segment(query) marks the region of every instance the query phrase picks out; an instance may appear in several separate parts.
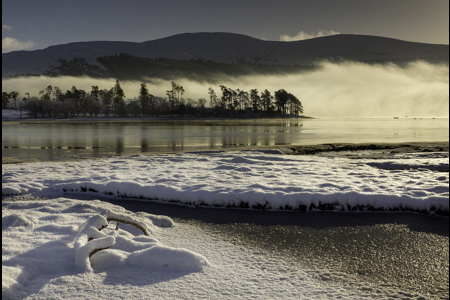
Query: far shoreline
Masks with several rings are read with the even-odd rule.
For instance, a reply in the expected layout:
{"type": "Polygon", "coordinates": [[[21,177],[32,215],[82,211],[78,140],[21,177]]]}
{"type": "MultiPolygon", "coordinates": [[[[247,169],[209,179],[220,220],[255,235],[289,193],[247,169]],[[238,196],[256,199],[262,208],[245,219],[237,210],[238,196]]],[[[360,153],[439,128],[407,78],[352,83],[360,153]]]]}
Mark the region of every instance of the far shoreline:
{"type": "Polygon", "coordinates": [[[109,118],[95,117],[91,118],[89,117],[69,118],[65,119],[43,118],[8,118],[2,119],[2,124],[8,125],[6,124],[24,123],[22,124],[31,123],[43,124],[48,123],[68,123],[72,122],[77,123],[112,123],[110,124],[119,123],[137,123],[154,122],[177,121],[185,122],[188,121],[232,121],[243,122],[247,121],[260,120],[289,119],[318,119],[318,118],[306,116],[279,116],[275,117],[241,118],[176,118],[172,117],[168,118],[109,118]]]}
{"type": "Polygon", "coordinates": [[[284,119],[317,119],[319,118],[309,116],[290,114],[277,114],[261,116],[250,115],[244,118],[236,116],[224,117],[154,117],[156,118],[148,117],[138,117],[134,118],[128,117],[123,118],[117,117],[106,117],[102,116],[92,117],[91,116],[67,118],[37,117],[19,117],[17,114],[17,110],[13,109],[2,109],[2,119],[2,124],[25,123],[59,123],[74,122],[78,123],[85,122],[97,122],[120,123],[158,122],[161,121],[226,121],[240,121],[261,120],[284,119]],[[5,110],[15,113],[12,115],[3,114],[5,110]]]}

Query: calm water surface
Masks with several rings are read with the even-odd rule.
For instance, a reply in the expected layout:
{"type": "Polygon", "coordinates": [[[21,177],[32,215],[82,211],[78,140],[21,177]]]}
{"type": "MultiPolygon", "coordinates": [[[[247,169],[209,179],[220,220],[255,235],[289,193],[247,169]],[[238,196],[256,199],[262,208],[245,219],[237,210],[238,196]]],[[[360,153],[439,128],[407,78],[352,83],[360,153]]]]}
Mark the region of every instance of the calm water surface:
{"type": "Polygon", "coordinates": [[[250,148],[331,143],[394,142],[449,141],[449,118],[423,119],[402,118],[404,119],[275,119],[251,120],[172,120],[115,122],[101,121],[22,122],[6,122],[2,124],[2,157],[35,158],[42,160],[59,160],[88,157],[104,157],[118,154],[155,153],[167,153],[202,150],[220,150],[238,148],[250,148]]]}

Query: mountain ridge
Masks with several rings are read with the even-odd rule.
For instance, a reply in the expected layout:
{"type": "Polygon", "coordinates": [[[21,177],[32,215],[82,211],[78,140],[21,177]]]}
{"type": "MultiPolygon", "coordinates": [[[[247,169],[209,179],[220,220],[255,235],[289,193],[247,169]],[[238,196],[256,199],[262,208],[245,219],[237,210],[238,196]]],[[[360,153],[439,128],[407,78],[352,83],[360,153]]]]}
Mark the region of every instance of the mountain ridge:
{"type": "MultiPolygon", "coordinates": [[[[116,59],[114,66],[117,70],[111,70],[111,65],[107,66],[100,62],[101,57],[116,57],[122,54],[128,55],[127,62],[133,57],[146,60],[148,67],[152,69],[153,61],[160,59],[171,60],[170,67],[177,69],[177,61],[208,61],[216,63],[215,67],[220,69],[220,64],[235,65],[258,65],[279,67],[284,66],[310,67],[322,60],[339,61],[356,61],[372,63],[384,63],[388,62],[401,63],[417,60],[424,60],[448,63],[449,57],[449,45],[417,43],[382,37],[362,35],[342,34],[297,41],[266,41],[240,34],[221,32],[200,32],[198,33],[184,33],[145,42],[103,41],[77,42],[50,46],[42,50],[24,51],[15,51],[2,54],[2,78],[7,78],[25,75],[47,75],[54,76],[75,74],[102,77],[107,77],[114,73],[120,73],[121,62],[116,59]]],[[[195,72],[195,63],[190,66],[195,72]]],[[[144,76],[146,71],[141,71],[144,76]]]]}

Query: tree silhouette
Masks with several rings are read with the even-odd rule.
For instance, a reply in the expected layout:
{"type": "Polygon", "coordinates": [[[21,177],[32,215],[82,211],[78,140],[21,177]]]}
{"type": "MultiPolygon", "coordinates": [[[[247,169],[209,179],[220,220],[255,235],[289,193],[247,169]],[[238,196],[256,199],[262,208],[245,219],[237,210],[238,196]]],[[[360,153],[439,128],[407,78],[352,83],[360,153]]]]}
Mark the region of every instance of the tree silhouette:
{"type": "Polygon", "coordinates": [[[220,85],[220,86],[222,93],[221,102],[221,106],[224,110],[225,109],[231,105],[232,101],[232,90],[223,85],[220,85]]]}
{"type": "Polygon", "coordinates": [[[19,94],[20,95],[17,91],[13,91],[9,93],[10,97],[14,99],[14,105],[15,109],[17,109],[17,105],[16,101],[19,94]]]}
{"type": "Polygon", "coordinates": [[[303,114],[303,108],[302,104],[299,99],[290,93],[288,94],[290,101],[291,106],[290,109],[290,113],[298,115],[303,114]]]}
{"type": "Polygon", "coordinates": [[[289,94],[283,89],[279,89],[281,90],[276,91],[274,95],[275,95],[275,103],[277,106],[278,111],[282,113],[286,113],[286,103],[288,102],[289,98],[289,94]]]}
{"type": "Polygon", "coordinates": [[[258,90],[256,89],[252,89],[250,92],[250,98],[253,111],[256,112],[260,110],[260,103],[261,99],[258,94],[258,90]]]}
{"type": "Polygon", "coordinates": [[[65,97],[65,95],[64,95],[59,87],[55,86],[53,90],[53,95],[55,96],[58,101],[64,101],[65,97]]]}
{"type": "Polygon", "coordinates": [[[244,110],[250,107],[249,95],[248,92],[242,90],[238,90],[238,94],[237,96],[239,100],[239,108],[244,110]]]}
{"type": "Polygon", "coordinates": [[[6,109],[8,106],[10,95],[10,94],[6,92],[2,92],[2,109],[6,109]]]}
{"type": "Polygon", "coordinates": [[[147,87],[145,83],[141,83],[141,85],[139,95],[139,99],[143,115],[147,115],[147,116],[151,114],[151,100],[153,97],[153,95],[150,95],[147,87]]]}
{"type": "Polygon", "coordinates": [[[172,88],[173,89],[166,91],[166,94],[168,97],[172,112],[176,111],[175,110],[176,100],[176,86],[177,86],[175,82],[173,81],[171,82],[172,88]]]}
{"type": "Polygon", "coordinates": [[[122,103],[124,100],[125,95],[123,89],[121,88],[119,80],[116,80],[115,86],[113,87],[111,91],[113,96],[113,105],[114,111],[118,112],[120,108],[121,111],[124,107],[124,104],[122,103]]]}
{"type": "Polygon", "coordinates": [[[271,109],[273,97],[270,92],[266,89],[265,91],[261,93],[261,98],[264,112],[265,111],[271,111],[271,109]]]}
{"type": "MultiPolygon", "coordinates": [[[[222,95],[219,99],[212,87],[208,87],[209,107],[205,107],[207,100],[203,98],[196,100],[189,98],[185,99],[181,97],[185,92],[184,88],[172,80],[171,89],[166,91],[167,98],[157,97],[150,94],[146,83],[141,83],[138,97],[134,99],[125,99],[125,95],[118,79],[116,84],[110,89],[101,89],[97,86],[91,86],[92,90],[88,93],[74,86],[63,94],[58,87],[48,86],[39,93],[41,98],[33,97],[29,99],[25,98],[21,109],[29,110],[33,116],[60,116],[64,117],[86,115],[88,113],[92,116],[102,115],[108,117],[111,113],[120,117],[144,117],[155,116],[168,117],[172,116],[203,117],[227,117],[252,118],[275,117],[280,114],[293,114],[298,115],[303,114],[303,107],[301,102],[297,97],[283,89],[276,91],[273,97],[267,89],[260,93],[256,89],[252,89],[248,92],[240,89],[234,89],[219,85],[222,95]]],[[[2,92],[2,108],[8,107],[9,99],[13,96],[17,98],[18,94],[2,92]]],[[[29,93],[24,93],[29,97],[29,93]]]]}
{"type": "Polygon", "coordinates": [[[216,107],[218,105],[217,100],[217,96],[215,92],[212,88],[213,87],[209,87],[208,92],[208,93],[210,97],[210,107],[216,107]]]}
{"type": "Polygon", "coordinates": [[[182,86],[178,85],[177,84],[175,90],[176,92],[178,97],[177,98],[177,105],[181,104],[180,103],[180,96],[182,96],[185,92],[184,88],[182,86]]]}
{"type": "Polygon", "coordinates": [[[91,86],[92,89],[90,94],[97,100],[98,100],[99,96],[99,87],[97,86],[91,86]]]}
{"type": "Polygon", "coordinates": [[[40,91],[39,94],[41,95],[41,99],[44,100],[50,100],[51,98],[51,96],[53,89],[51,85],[50,85],[45,89],[40,91]]]}

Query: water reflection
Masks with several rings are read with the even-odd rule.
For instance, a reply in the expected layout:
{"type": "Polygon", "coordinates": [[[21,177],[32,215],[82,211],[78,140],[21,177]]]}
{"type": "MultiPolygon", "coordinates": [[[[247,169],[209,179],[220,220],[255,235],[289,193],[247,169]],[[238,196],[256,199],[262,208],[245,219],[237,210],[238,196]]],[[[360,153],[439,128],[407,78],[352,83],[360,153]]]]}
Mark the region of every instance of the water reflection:
{"type": "Polygon", "coordinates": [[[116,143],[115,147],[116,151],[117,154],[121,154],[125,152],[125,144],[124,137],[125,139],[124,132],[124,127],[122,126],[115,126],[115,139],[116,143]]]}
{"type": "Polygon", "coordinates": [[[448,141],[448,119],[424,120],[420,122],[411,120],[363,119],[271,119],[267,120],[244,120],[172,121],[118,122],[91,122],[85,125],[79,122],[39,123],[20,124],[6,123],[2,125],[2,157],[37,158],[43,160],[57,160],[75,157],[99,157],[120,154],[193,151],[198,150],[215,150],[248,147],[292,145],[344,142],[350,143],[365,142],[448,141]]]}

